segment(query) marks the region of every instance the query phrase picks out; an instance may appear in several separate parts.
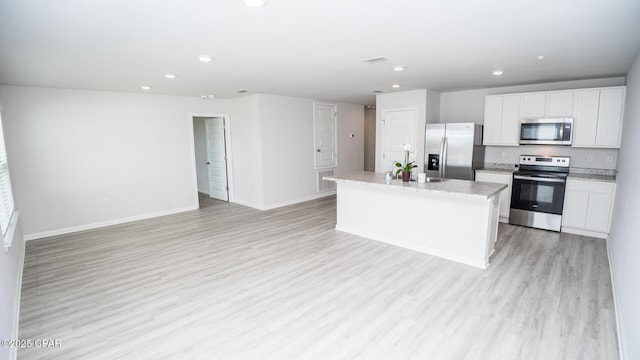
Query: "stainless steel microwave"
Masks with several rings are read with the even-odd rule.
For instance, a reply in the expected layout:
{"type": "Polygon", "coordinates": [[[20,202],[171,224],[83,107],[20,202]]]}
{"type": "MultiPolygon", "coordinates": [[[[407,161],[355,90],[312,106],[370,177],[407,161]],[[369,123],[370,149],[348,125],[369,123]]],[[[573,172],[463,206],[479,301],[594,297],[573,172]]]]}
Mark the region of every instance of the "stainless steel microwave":
{"type": "Polygon", "coordinates": [[[574,118],[537,118],[529,119],[525,118],[520,120],[520,137],[519,144],[562,145],[571,145],[572,141],[573,126],[574,118]]]}

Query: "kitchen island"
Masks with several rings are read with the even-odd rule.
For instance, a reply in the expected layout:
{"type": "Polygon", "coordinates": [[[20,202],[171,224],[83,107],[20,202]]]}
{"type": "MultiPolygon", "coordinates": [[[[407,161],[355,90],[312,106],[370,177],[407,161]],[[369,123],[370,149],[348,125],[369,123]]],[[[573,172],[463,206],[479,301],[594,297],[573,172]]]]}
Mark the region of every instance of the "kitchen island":
{"type": "Polygon", "coordinates": [[[385,181],[384,174],[369,172],[359,172],[338,176],[327,177],[323,179],[337,182],[337,219],[336,230],[342,231],[481,268],[486,270],[497,236],[499,205],[499,194],[507,185],[462,180],[446,179],[441,182],[420,184],[415,182],[404,183],[400,180],[385,181]]]}

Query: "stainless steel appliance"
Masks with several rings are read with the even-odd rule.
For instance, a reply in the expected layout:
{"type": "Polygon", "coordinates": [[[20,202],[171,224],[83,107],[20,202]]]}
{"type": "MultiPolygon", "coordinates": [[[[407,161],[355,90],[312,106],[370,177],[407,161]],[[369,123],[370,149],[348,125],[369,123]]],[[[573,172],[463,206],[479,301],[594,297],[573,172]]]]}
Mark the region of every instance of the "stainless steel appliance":
{"type": "Polygon", "coordinates": [[[555,231],[560,231],[561,227],[566,181],[569,171],[570,157],[565,157],[521,155],[519,170],[513,174],[512,194],[509,220],[510,224],[521,225],[555,231]]]}
{"type": "Polygon", "coordinates": [[[573,125],[574,118],[537,118],[533,119],[521,119],[520,126],[520,144],[532,144],[555,145],[571,145],[572,141],[573,125]]]}
{"type": "Polygon", "coordinates": [[[475,169],[481,167],[484,161],[484,148],[482,145],[482,125],[478,125],[474,123],[449,123],[445,124],[427,124],[425,136],[425,171],[428,177],[450,178],[455,179],[474,180],[475,169]]]}

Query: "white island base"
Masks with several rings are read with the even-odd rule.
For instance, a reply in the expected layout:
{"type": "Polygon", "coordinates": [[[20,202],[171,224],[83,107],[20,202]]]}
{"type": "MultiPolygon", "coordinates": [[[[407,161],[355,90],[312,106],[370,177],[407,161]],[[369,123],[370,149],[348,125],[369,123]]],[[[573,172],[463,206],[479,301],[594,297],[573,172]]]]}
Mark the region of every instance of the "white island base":
{"type": "Polygon", "coordinates": [[[337,230],[350,233],[480,268],[486,269],[496,241],[499,211],[498,193],[507,186],[498,184],[478,183],[461,180],[447,180],[441,183],[426,184],[404,183],[398,180],[392,180],[390,184],[385,183],[382,174],[368,173],[357,173],[350,176],[326,178],[337,182],[337,230]]]}

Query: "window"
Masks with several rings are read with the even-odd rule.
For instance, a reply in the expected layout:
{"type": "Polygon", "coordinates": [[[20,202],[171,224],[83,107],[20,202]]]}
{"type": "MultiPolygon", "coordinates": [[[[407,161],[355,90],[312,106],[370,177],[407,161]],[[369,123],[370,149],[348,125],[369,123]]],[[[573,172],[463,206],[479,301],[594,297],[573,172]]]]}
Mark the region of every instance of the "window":
{"type": "Polygon", "coordinates": [[[5,249],[8,249],[13,239],[13,230],[10,226],[14,216],[14,212],[15,208],[10,179],[6,152],[4,140],[4,136],[2,122],[2,110],[0,107],[0,226],[4,243],[5,249]]]}

